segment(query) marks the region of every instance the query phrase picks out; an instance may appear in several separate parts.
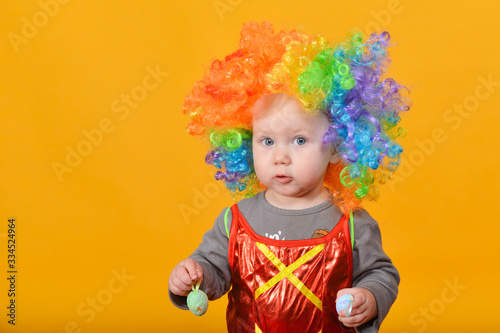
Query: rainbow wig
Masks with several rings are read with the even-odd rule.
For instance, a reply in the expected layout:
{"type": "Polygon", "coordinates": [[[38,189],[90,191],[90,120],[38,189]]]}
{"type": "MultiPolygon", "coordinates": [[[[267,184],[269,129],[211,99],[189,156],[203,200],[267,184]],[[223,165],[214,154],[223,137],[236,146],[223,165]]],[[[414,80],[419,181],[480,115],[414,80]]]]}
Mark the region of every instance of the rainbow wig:
{"type": "Polygon", "coordinates": [[[362,34],[356,30],[350,33],[345,42],[332,45],[321,35],[310,36],[296,30],[274,32],[271,23],[245,23],[241,32],[240,49],[221,60],[215,60],[203,78],[195,84],[190,94],[186,97],[183,110],[191,118],[187,130],[191,134],[210,142],[210,148],[205,161],[219,170],[215,173],[216,180],[223,180],[232,193],[250,197],[263,189],[254,172],[252,154],[252,107],[260,97],[277,93],[283,93],[296,98],[307,112],[323,112],[329,117],[330,125],[323,138],[324,144],[333,144],[341,159],[339,163],[329,165],[324,185],[332,192],[335,202],[344,213],[359,207],[363,199],[372,199],[378,196],[377,183],[383,184],[390,178],[399,165],[402,148],[395,140],[406,132],[399,126],[400,112],[409,110],[410,102],[406,95],[407,89],[391,78],[380,79],[390,63],[386,49],[389,45],[389,33],[373,34],[365,41],[362,34]]]}

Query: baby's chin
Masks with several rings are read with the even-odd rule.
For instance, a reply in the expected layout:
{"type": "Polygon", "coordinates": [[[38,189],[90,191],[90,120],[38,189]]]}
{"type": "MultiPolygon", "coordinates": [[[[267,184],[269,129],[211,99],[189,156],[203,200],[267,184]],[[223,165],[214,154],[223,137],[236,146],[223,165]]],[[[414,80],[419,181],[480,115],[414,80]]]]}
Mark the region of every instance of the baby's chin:
{"type": "Polygon", "coordinates": [[[265,195],[266,200],[271,204],[279,208],[296,209],[303,209],[312,207],[322,203],[329,198],[328,193],[322,190],[318,191],[310,189],[294,188],[290,185],[288,189],[286,186],[276,188],[275,186],[270,187],[267,188],[265,195]]]}

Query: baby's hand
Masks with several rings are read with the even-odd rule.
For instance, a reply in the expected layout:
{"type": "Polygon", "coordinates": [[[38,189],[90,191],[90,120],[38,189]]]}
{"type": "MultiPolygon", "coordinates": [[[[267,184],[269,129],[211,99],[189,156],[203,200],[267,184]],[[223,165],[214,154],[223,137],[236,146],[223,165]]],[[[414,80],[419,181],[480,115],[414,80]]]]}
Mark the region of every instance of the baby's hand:
{"type": "Polygon", "coordinates": [[[345,326],[350,327],[356,327],[361,325],[365,323],[377,315],[377,306],[376,301],[372,293],[368,290],[364,288],[346,288],[338,291],[337,295],[337,299],[344,294],[349,294],[353,295],[354,299],[351,313],[349,317],[345,316],[347,310],[341,310],[338,318],[345,326]]]}
{"type": "Polygon", "coordinates": [[[181,296],[186,296],[192,291],[191,286],[199,280],[203,278],[203,271],[201,267],[197,262],[190,258],[188,258],[178,263],[174,268],[170,275],[169,280],[169,290],[174,294],[181,296]]]}

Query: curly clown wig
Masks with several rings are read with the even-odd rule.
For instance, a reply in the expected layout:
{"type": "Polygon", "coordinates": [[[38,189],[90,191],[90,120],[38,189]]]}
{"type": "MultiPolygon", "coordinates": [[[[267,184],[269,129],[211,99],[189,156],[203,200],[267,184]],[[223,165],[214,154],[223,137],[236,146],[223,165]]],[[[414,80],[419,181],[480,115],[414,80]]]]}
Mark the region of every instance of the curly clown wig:
{"type": "Polygon", "coordinates": [[[200,81],[196,82],[191,92],[185,99],[183,110],[191,118],[187,129],[190,134],[210,142],[210,148],[205,162],[216,167],[215,179],[223,181],[233,193],[250,197],[263,189],[254,172],[252,154],[252,110],[255,103],[263,96],[280,93],[296,98],[307,112],[322,112],[328,116],[329,126],[323,137],[324,144],[333,144],[342,161],[329,166],[324,184],[332,193],[335,202],[344,213],[359,207],[363,199],[375,199],[378,194],[377,183],[383,184],[390,178],[399,165],[402,148],[395,140],[406,132],[399,126],[400,112],[409,110],[410,102],[405,95],[408,90],[391,78],[382,78],[390,63],[387,51],[390,38],[388,33],[373,34],[365,40],[360,32],[354,31],[348,35],[346,41],[332,45],[321,35],[310,36],[296,30],[274,32],[271,23],[248,22],[241,29],[240,49],[221,60],[215,60],[208,71],[200,81]]]}

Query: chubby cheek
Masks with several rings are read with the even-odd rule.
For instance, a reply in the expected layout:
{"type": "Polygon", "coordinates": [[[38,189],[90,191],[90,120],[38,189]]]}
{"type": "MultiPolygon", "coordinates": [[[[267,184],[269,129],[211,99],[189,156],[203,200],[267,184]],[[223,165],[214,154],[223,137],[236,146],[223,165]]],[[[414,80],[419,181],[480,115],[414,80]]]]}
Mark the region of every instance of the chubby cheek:
{"type": "Polygon", "coordinates": [[[266,163],[264,157],[260,154],[254,150],[253,152],[254,166],[255,172],[257,177],[260,181],[264,183],[266,181],[266,177],[269,172],[269,167],[266,167],[266,163]]]}
{"type": "Polygon", "coordinates": [[[255,165],[255,169],[257,177],[264,185],[268,186],[268,182],[270,181],[271,176],[271,171],[269,167],[264,164],[260,163],[258,163],[255,165]]]}
{"type": "Polygon", "coordinates": [[[306,180],[311,181],[315,181],[317,177],[322,177],[323,175],[322,171],[324,170],[325,172],[329,164],[330,158],[329,154],[318,154],[317,152],[307,156],[303,156],[299,159],[296,160],[299,162],[295,164],[295,172],[301,175],[306,180]]]}

